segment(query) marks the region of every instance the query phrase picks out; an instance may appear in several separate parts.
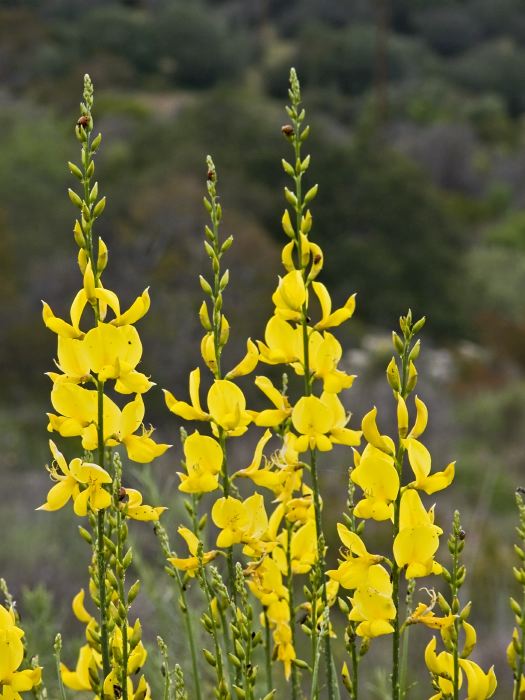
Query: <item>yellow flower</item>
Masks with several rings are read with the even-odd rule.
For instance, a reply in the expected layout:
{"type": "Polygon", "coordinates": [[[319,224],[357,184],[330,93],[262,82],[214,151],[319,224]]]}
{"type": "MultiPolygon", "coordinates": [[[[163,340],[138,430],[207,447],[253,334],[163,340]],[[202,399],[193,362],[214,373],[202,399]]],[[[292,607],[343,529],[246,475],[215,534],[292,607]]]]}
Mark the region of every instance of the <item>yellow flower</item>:
{"type": "Polygon", "coordinates": [[[283,663],[285,677],[287,681],[291,673],[291,665],[296,657],[296,653],[292,641],[292,633],[289,624],[281,622],[276,625],[273,635],[274,642],[276,646],[276,651],[277,659],[283,663]]]}
{"type": "Polygon", "coordinates": [[[255,493],[243,502],[230,496],[219,498],[213,506],[211,515],[214,523],[221,531],[217,538],[217,546],[224,548],[229,547],[236,543],[243,543],[259,550],[264,547],[262,539],[268,528],[268,519],[265,509],[263,497],[259,493],[255,493]]]}
{"type": "Polygon", "coordinates": [[[342,524],[338,522],[337,526],[339,537],[347,549],[344,555],[344,559],[336,570],[329,570],[326,572],[329,577],[340,584],[344,588],[351,589],[362,588],[368,585],[369,574],[370,568],[383,560],[382,556],[369,554],[361,538],[342,524]]]}
{"type": "Polygon", "coordinates": [[[200,379],[200,369],[197,368],[190,373],[189,380],[189,391],[191,404],[176,399],[170,391],[164,390],[166,404],[169,410],[185,420],[193,420],[210,421],[210,416],[202,410],[199,397],[200,379]]]}
{"type": "Polygon", "coordinates": [[[255,380],[255,384],[267,397],[272,402],[275,407],[274,409],[267,409],[253,415],[255,425],[262,427],[274,427],[279,425],[285,421],[291,414],[292,409],[287,397],[280,393],[270,380],[264,376],[257,376],[255,380]]]}
{"type": "Polygon", "coordinates": [[[297,321],[301,321],[303,306],[307,303],[308,295],[307,289],[302,274],[299,270],[293,270],[280,279],[277,289],[272,296],[272,300],[275,305],[275,314],[279,317],[286,321],[292,320],[297,321]]]}
{"type": "MultiPolygon", "coordinates": [[[[84,449],[92,451],[98,447],[98,391],[88,390],[73,384],[55,384],[51,393],[51,401],[53,406],[61,415],[48,414],[49,420],[48,430],[55,430],[64,437],[81,436],[84,449]]],[[[129,459],[141,463],[148,463],[165,452],[171,446],[166,444],[157,444],[150,437],[152,430],[144,430],[140,436],[135,434],[142,424],[145,410],[142,398],[139,394],[121,410],[109,397],[103,394],[103,423],[104,441],[107,446],[114,446],[120,443],[125,444],[129,459]]]]}
{"type": "Polygon", "coordinates": [[[360,458],[357,452],[353,452],[356,466],[351,473],[351,480],[363,489],[363,497],[356,505],[354,511],[355,516],[361,518],[371,518],[379,521],[388,519],[393,517],[393,503],[398,495],[400,482],[398,473],[394,465],[394,459],[369,443],[360,458]]]}
{"type": "Polygon", "coordinates": [[[322,317],[320,321],[315,326],[316,329],[320,330],[341,325],[353,315],[355,308],[355,294],[348,298],[343,306],[332,313],[332,302],[328,291],[324,284],[314,281],[311,286],[318,298],[321,307],[322,317]]]}
{"type": "Polygon", "coordinates": [[[179,490],[186,493],[203,493],[212,491],[218,488],[218,475],[221,470],[223,459],[223,452],[217,441],[211,437],[202,435],[196,430],[192,435],[188,436],[184,442],[183,448],[185,457],[186,474],[178,472],[181,482],[179,490]]]}
{"type": "Polygon", "coordinates": [[[433,611],[433,606],[435,603],[435,596],[434,599],[429,606],[422,602],[419,603],[411,614],[407,621],[407,624],[421,623],[432,629],[437,629],[441,630],[452,627],[454,625],[455,617],[452,613],[442,617],[437,616],[433,611]]]}
{"type": "Polygon", "coordinates": [[[315,521],[310,520],[292,533],[290,544],[288,546],[288,530],[283,530],[279,536],[278,540],[281,546],[276,548],[272,554],[275,560],[283,574],[287,574],[288,568],[286,550],[290,546],[290,557],[292,572],[296,574],[303,574],[309,572],[317,559],[317,541],[315,521]]]}
{"type": "Polygon", "coordinates": [[[413,489],[409,489],[401,496],[400,515],[400,530],[394,541],[393,549],[396,562],[400,568],[406,566],[406,579],[425,576],[432,574],[439,574],[442,568],[433,558],[439,546],[439,536],[442,532],[441,528],[435,525],[433,509],[426,511],[417,492],[413,489]]]}
{"type": "Polygon", "coordinates": [[[357,588],[351,600],[352,608],[349,615],[349,620],[359,622],[355,632],[360,636],[371,638],[390,633],[395,631],[390,621],[394,619],[396,614],[396,609],[392,599],[392,585],[388,572],[380,565],[375,565],[369,568],[367,585],[361,588],[357,588]]]}
{"type": "MultiPolygon", "coordinates": [[[[178,531],[185,541],[191,556],[186,558],[170,557],[167,559],[175,568],[187,572],[190,576],[194,576],[196,571],[199,567],[199,560],[198,556],[199,540],[195,534],[187,528],[180,526],[178,531]]],[[[213,559],[217,556],[217,551],[213,550],[208,552],[203,552],[202,557],[203,566],[213,559]]]]}
{"type": "Polygon", "coordinates": [[[111,494],[102,486],[112,482],[111,477],[106,471],[96,464],[84,462],[79,458],[75,458],[68,465],[61,452],[59,452],[54,442],[50,440],[49,445],[54,458],[54,463],[49,469],[51,478],[57,482],[48,493],[46,503],[39,507],[38,510],[54,511],[61,508],[72,498],[74,502],[74,513],[79,516],[86,516],[88,509],[88,504],[94,512],[108,507],[111,502],[111,494]],[[61,475],[57,467],[60,467],[61,475]],[[81,486],[86,486],[82,490],[81,486]]]}
{"type": "MultiPolygon", "coordinates": [[[[351,387],[355,379],[355,375],[349,375],[337,368],[337,366],[342,356],[342,348],[338,340],[329,332],[321,333],[314,331],[309,334],[309,355],[310,369],[313,373],[315,377],[323,380],[323,391],[330,393],[338,393],[343,390],[351,387]]],[[[304,374],[301,370],[295,367],[299,374],[304,374]]]]}
{"type": "Polygon", "coordinates": [[[204,412],[201,407],[199,395],[200,381],[200,370],[197,368],[190,373],[190,392],[191,404],[176,399],[171,392],[164,390],[167,407],[174,413],[186,420],[213,421],[212,429],[216,433],[219,426],[230,435],[234,436],[243,435],[252,419],[251,413],[246,410],[246,401],[241,389],[228,380],[215,380],[210,389],[207,396],[207,401],[209,413],[204,412]]]}
{"type": "Polygon", "coordinates": [[[24,658],[24,647],[22,641],[25,632],[16,625],[16,618],[13,610],[0,605],[0,689],[4,689],[2,696],[14,700],[21,698],[19,692],[27,691],[40,683],[41,675],[41,668],[23,671],[17,671],[24,658]]]}
{"type": "Polygon", "coordinates": [[[294,328],[292,325],[278,316],[273,316],[268,322],[265,329],[265,344],[258,340],[258,344],[260,355],[260,360],[268,364],[287,364],[297,362],[303,355],[302,349],[303,343],[301,327],[294,328]]]}
{"type": "Polygon", "coordinates": [[[313,396],[304,396],[299,399],[292,412],[292,421],[294,428],[302,435],[295,440],[294,448],[299,452],[303,452],[309,449],[318,449],[322,451],[332,450],[332,443],[343,444],[352,446],[359,444],[361,432],[347,429],[343,427],[346,421],[346,417],[342,405],[336,395],[324,392],[320,398],[313,396]]]}
{"type": "MultiPolygon", "coordinates": [[[[122,697],[122,680],[120,671],[116,669],[113,669],[104,680],[103,687],[103,694],[104,700],[120,700],[122,697]]],[[[133,697],[133,685],[130,678],[126,676],[127,693],[128,697],[133,697]]]]}
{"type": "MultiPolygon", "coordinates": [[[[454,662],[453,655],[444,651],[436,655],[436,639],[434,636],[426,646],[424,657],[427,667],[436,680],[440,690],[440,692],[432,697],[431,700],[444,700],[452,696],[453,690],[453,685],[451,680],[454,676],[454,662]]],[[[459,671],[458,686],[461,688],[463,679],[461,671],[459,671]]]]}
{"type": "Polygon", "coordinates": [[[226,374],[225,378],[228,380],[249,374],[256,368],[259,360],[259,352],[256,344],[251,339],[247,339],[247,350],[246,354],[236,366],[226,374]]]}
{"type": "Polygon", "coordinates": [[[493,665],[486,674],[483,671],[476,663],[468,659],[460,659],[459,663],[466,677],[468,686],[468,691],[466,700],[485,700],[493,696],[497,686],[497,680],[494,671],[493,665]]]}
{"type": "Polygon", "coordinates": [[[90,675],[89,672],[90,667],[96,671],[97,667],[96,658],[94,652],[90,646],[87,644],[80,649],[76,667],[74,671],[69,670],[67,666],[62,662],[60,667],[62,680],[65,686],[73,690],[84,691],[91,691],[90,675]]]}
{"type": "Polygon", "coordinates": [[[248,586],[255,597],[258,598],[263,606],[267,607],[281,599],[288,600],[289,591],[282,581],[282,574],[276,562],[270,556],[265,556],[259,561],[255,567],[249,569],[250,576],[248,580],[248,586]]]}
{"type": "Polygon", "coordinates": [[[127,311],[121,314],[119,299],[115,293],[100,286],[93,287],[93,272],[89,261],[84,274],[84,287],[76,295],[70,309],[71,324],[56,317],[47,303],[43,302],[43,319],[46,326],[58,335],[68,338],[82,338],[84,335],[79,326],[84,309],[90,299],[98,300],[100,304],[100,320],[105,320],[107,305],[113,310],[115,317],[110,323],[115,326],[132,325],[146,314],[149,309],[150,303],[148,288],[135,301],[127,311]]]}
{"type": "Polygon", "coordinates": [[[252,419],[250,414],[246,409],[246,400],[240,388],[233,383],[227,380],[215,380],[210,389],[207,396],[207,402],[210,415],[213,422],[232,436],[242,435],[246,430],[248,425],[252,419]]]}
{"type": "Polygon", "coordinates": [[[164,507],[153,507],[142,503],[143,496],[138,490],[129,488],[123,488],[121,492],[122,508],[125,512],[126,516],[132,519],[142,521],[158,521],[161,515],[168,508],[164,507]]]}

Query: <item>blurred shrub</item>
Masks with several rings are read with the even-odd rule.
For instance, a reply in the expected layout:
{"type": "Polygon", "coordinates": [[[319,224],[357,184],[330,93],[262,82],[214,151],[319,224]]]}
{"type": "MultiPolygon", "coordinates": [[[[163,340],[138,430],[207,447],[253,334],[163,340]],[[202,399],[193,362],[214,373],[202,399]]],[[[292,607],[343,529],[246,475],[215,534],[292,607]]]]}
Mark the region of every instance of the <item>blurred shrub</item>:
{"type": "Polygon", "coordinates": [[[384,324],[408,307],[428,315],[434,333],[455,334],[462,323],[462,310],[458,300],[460,296],[461,257],[465,244],[462,231],[448,213],[442,199],[421,170],[410,161],[385,145],[378,149],[373,132],[357,139],[353,145],[327,144],[315,151],[316,157],[313,168],[322,188],[322,195],[316,203],[316,223],[326,254],[327,265],[325,271],[333,285],[358,291],[360,317],[370,322],[384,324]]]}
{"type": "Polygon", "coordinates": [[[224,17],[215,13],[202,2],[175,2],[167,5],[155,18],[155,47],[161,62],[161,68],[176,84],[186,87],[204,88],[213,85],[221,78],[231,80],[244,70],[249,54],[249,45],[243,35],[231,27],[224,21],[224,17]]]}
{"type": "Polygon", "coordinates": [[[510,114],[516,116],[525,109],[525,51],[512,41],[507,39],[500,39],[478,45],[456,61],[451,68],[450,75],[465,87],[478,92],[494,93],[500,96],[505,102],[510,114]]]}
{"type": "MultiPolygon", "coordinates": [[[[292,61],[297,67],[306,88],[321,87],[325,89],[333,87],[348,95],[360,95],[370,88],[376,77],[377,36],[375,28],[371,25],[353,25],[347,29],[332,29],[320,24],[307,24],[298,39],[295,56],[291,59],[287,56],[280,64],[275,64],[266,71],[265,78],[266,89],[273,96],[282,96],[284,85],[282,78],[286,73],[285,65],[292,61]]],[[[412,38],[391,35],[387,45],[387,60],[388,80],[395,81],[411,78],[432,67],[434,63],[430,54],[420,42],[412,38]]]]}
{"type": "Polygon", "coordinates": [[[446,6],[430,7],[418,12],[415,16],[415,23],[417,30],[434,51],[444,56],[450,56],[460,53],[473,46],[480,37],[480,31],[475,14],[469,12],[464,6],[456,5],[444,5],[446,6]]]}

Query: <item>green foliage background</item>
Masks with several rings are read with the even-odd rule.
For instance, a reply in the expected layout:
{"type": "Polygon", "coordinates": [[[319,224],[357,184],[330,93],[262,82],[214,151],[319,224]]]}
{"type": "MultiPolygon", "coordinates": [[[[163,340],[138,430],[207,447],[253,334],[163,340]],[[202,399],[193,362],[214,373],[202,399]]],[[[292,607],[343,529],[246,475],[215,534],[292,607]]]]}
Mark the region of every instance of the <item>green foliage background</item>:
{"type": "MultiPolygon", "coordinates": [[[[326,252],[325,278],[339,299],[358,291],[358,313],[347,338],[348,364],[360,377],[348,401],[358,420],[371,405],[387,400],[382,372],[388,357],[388,331],[407,307],[428,317],[421,393],[430,406],[433,454],[440,463],[459,458],[455,502],[437,504],[442,524],[459,505],[468,537],[467,564],[485,663],[494,658],[504,678],[503,651],[511,630],[505,595],[511,586],[513,490],[523,482],[525,399],[525,146],[525,14],[522,0],[348,0],[258,0],[122,0],[5,0],[0,6],[0,369],[0,486],[2,491],[0,569],[28,610],[40,610],[33,635],[46,638],[42,619],[53,610],[50,627],[72,626],[69,597],[83,583],[82,548],[65,513],[52,518],[31,512],[43,500],[46,478],[48,381],[43,372],[52,369],[53,339],[40,322],[40,298],[48,300],[58,314],[66,311],[79,280],[71,231],[74,213],[65,194],[70,179],[65,162],[76,154],[73,130],[82,75],[88,71],[95,81],[97,126],[105,135],[97,170],[109,203],[99,228],[112,254],[108,275],[111,286],[130,299],[150,283],[153,306],[143,325],[145,371],[152,369],[159,384],[181,393],[198,354],[199,330],[195,316],[201,296],[196,276],[204,264],[200,246],[205,153],[211,152],[219,169],[226,228],[233,234],[231,295],[226,304],[239,358],[246,336],[260,337],[279,266],[283,103],[290,64],[298,68],[312,127],[312,176],[321,188],[314,209],[316,236],[326,252]],[[22,594],[23,584],[34,590],[40,582],[51,591],[51,603],[41,591],[22,594]],[[70,531],[66,557],[61,539],[70,531]]],[[[178,522],[175,471],[181,451],[177,446],[153,475],[171,500],[170,523],[178,522]]],[[[340,494],[346,471],[344,461],[325,464],[326,499],[334,513],[343,507],[340,494]]],[[[153,419],[164,438],[174,439],[174,430],[157,389],[149,395],[153,419]]],[[[161,590],[157,607],[170,601],[161,590]]]]}

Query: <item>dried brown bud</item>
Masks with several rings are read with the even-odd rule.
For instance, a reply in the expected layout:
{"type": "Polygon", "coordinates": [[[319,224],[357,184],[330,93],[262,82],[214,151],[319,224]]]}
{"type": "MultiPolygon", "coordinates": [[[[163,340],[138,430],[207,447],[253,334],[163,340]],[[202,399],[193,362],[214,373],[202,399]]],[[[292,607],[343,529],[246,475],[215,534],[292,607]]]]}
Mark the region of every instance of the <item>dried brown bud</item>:
{"type": "Polygon", "coordinates": [[[212,182],[215,181],[216,177],[215,171],[211,169],[209,169],[207,173],[207,180],[212,182]]]}
{"type": "Polygon", "coordinates": [[[294,133],[294,129],[292,125],[288,124],[281,127],[281,129],[282,133],[287,137],[291,137],[294,133]]]}
{"type": "Polygon", "coordinates": [[[89,125],[90,121],[90,120],[89,116],[85,115],[82,115],[78,120],[76,125],[81,126],[85,128],[89,125]]]}

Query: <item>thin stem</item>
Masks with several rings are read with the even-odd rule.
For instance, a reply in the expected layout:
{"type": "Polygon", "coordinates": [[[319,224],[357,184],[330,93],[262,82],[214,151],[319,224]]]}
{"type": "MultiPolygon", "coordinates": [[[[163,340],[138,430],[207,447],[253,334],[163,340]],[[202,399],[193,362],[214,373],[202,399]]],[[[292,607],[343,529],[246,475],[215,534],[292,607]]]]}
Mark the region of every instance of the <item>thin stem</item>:
{"type": "Polygon", "coordinates": [[[359,658],[355,641],[355,632],[354,635],[353,642],[351,645],[352,674],[352,700],[358,700],[358,694],[359,672],[359,658]]]}
{"type": "MultiPolygon", "coordinates": [[[[102,667],[104,679],[108,676],[111,670],[110,665],[109,644],[107,622],[106,577],[106,563],[104,537],[105,531],[105,509],[99,509],[97,516],[97,553],[100,613],[101,646],[102,662],[102,667]]],[[[103,408],[103,382],[97,382],[98,408],[98,423],[97,427],[98,437],[98,460],[100,468],[104,468],[104,441],[103,408]]]]}
{"type": "MultiPolygon", "coordinates": [[[[202,700],[199,671],[198,666],[194,634],[192,622],[187,603],[187,598],[185,589],[178,569],[171,564],[171,569],[179,591],[179,604],[185,623],[190,650],[195,698],[197,700],[202,700]]],[[[155,533],[160,543],[164,556],[167,558],[172,556],[168,535],[164,527],[158,522],[156,522],[154,528],[155,533]]]]}
{"type": "Polygon", "coordinates": [[[212,635],[214,643],[216,666],[216,672],[218,683],[222,686],[225,681],[225,678],[223,668],[222,653],[218,636],[212,604],[212,596],[202,560],[199,565],[199,573],[202,587],[204,591],[208,607],[208,614],[211,621],[212,631],[212,635]]]}
{"type": "MultiPolygon", "coordinates": [[[[517,656],[517,664],[515,672],[515,680],[513,700],[521,700],[522,683],[521,682],[524,666],[524,661],[525,651],[523,648],[523,641],[525,638],[525,616],[521,615],[520,629],[521,635],[520,644],[520,650],[517,656]]],[[[525,586],[523,586],[523,595],[522,610],[525,610],[525,586]]]]}
{"type": "MultiPolygon", "coordinates": [[[[295,650],[296,639],[295,622],[295,613],[294,590],[292,564],[291,557],[292,524],[286,519],[287,538],[286,542],[287,580],[290,625],[292,644],[295,650]]],[[[299,691],[299,684],[298,669],[296,665],[292,664],[291,670],[292,678],[292,700],[297,700],[299,691]]]]}
{"type": "Polygon", "coordinates": [[[60,634],[55,638],[54,653],[56,667],[56,671],[58,682],[59,700],[67,700],[67,698],[62,678],[61,667],[61,643],[62,645],[60,634]]]}
{"type": "Polygon", "coordinates": [[[269,620],[266,607],[264,610],[265,639],[264,645],[265,647],[265,656],[266,678],[266,686],[267,694],[272,693],[273,687],[271,649],[271,633],[269,620]]]}
{"type": "MultiPolygon", "coordinates": [[[[292,103],[289,113],[292,120],[293,128],[291,139],[295,158],[293,178],[295,187],[295,239],[298,261],[306,285],[308,285],[308,275],[306,267],[302,260],[302,252],[301,229],[305,204],[303,200],[302,187],[302,178],[304,171],[301,162],[301,126],[304,119],[304,111],[299,111],[301,98],[299,85],[295,73],[291,77],[291,87],[290,94],[292,103]]],[[[316,450],[310,449],[310,469],[312,478],[313,494],[317,540],[317,558],[315,569],[316,590],[312,591],[312,604],[317,595],[317,586],[321,584],[321,592],[323,605],[329,616],[328,598],[326,586],[324,550],[325,546],[322,527],[322,507],[318,479],[316,457],[316,450]]],[[[306,301],[302,309],[301,320],[303,343],[304,394],[309,397],[312,393],[312,379],[310,364],[309,349],[308,307],[306,301]]],[[[325,636],[325,660],[328,690],[328,700],[334,700],[336,696],[337,681],[333,672],[331,644],[328,621],[327,632],[325,636]]],[[[317,648],[316,631],[317,620],[313,616],[312,623],[312,647],[317,648]]],[[[318,695],[316,673],[313,682],[314,698],[318,695]]]]}
{"type": "MultiPolygon", "coordinates": [[[[396,612],[393,624],[394,629],[392,643],[392,655],[393,659],[392,672],[392,700],[400,700],[401,695],[400,672],[400,597],[399,593],[400,581],[400,570],[394,557],[391,574],[393,590],[392,597],[396,612]]],[[[400,487],[394,505],[393,542],[399,533],[400,525],[401,486],[402,482],[405,449],[400,440],[396,453],[395,466],[399,476],[400,487]]],[[[400,395],[404,400],[408,394],[407,388],[409,365],[410,340],[405,339],[401,356],[401,380],[400,395]]]]}
{"type": "MultiPolygon", "coordinates": [[[[410,628],[407,624],[402,631],[402,644],[400,670],[400,684],[402,697],[406,698],[408,687],[408,665],[410,628]]],[[[411,579],[408,584],[406,603],[406,617],[409,617],[412,611],[412,602],[415,585],[415,580],[411,579]]]]}

